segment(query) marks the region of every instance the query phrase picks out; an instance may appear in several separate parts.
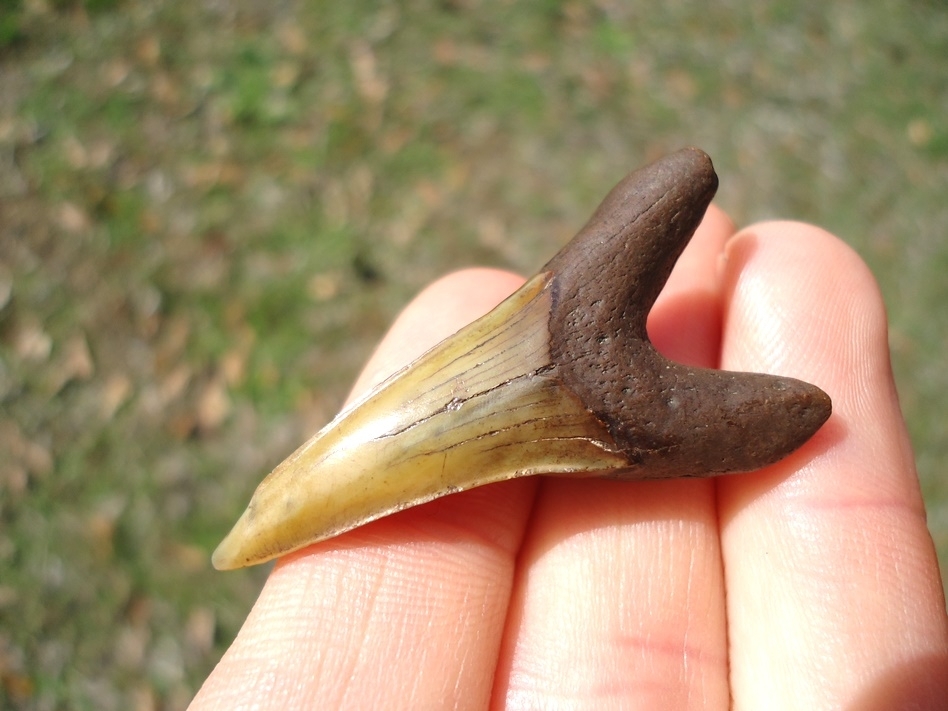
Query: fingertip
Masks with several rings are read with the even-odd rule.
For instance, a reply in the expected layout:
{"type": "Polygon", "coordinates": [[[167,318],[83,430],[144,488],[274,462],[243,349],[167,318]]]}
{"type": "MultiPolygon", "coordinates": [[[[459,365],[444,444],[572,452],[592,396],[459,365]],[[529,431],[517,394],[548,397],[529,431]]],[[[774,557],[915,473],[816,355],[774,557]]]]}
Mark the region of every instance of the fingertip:
{"type": "Polygon", "coordinates": [[[687,247],[678,260],[648,319],[648,330],[650,338],[657,349],[671,359],[689,365],[703,367],[717,367],[720,347],[721,327],[721,283],[718,265],[726,243],[735,230],[734,224],[724,211],[712,204],[687,247]]]}
{"type": "Polygon", "coordinates": [[[524,279],[515,273],[503,270],[486,268],[469,268],[445,275],[423,289],[400,313],[367,362],[352,389],[348,400],[351,401],[421,355],[427,350],[468,323],[488,312],[523,284],[524,279]]]}
{"type": "Polygon", "coordinates": [[[711,203],[697,231],[694,239],[700,240],[709,235],[714,235],[715,239],[720,238],[726,240],[732,236],[736,231],[735,224],[729,215],[715,203],[711,203]]]}
{"type": "Polygon", "coordinates": [[[817,377],[832,383],[851,376],[853,368],[865,369],[867,356],[888,366],[887,321],[883,301],[873,274],[855,251],[835,235],[810,224],[786,221],[758,223],[735,234],[725,245],[722,276],[726,302],[725,344],[730,368],[741,369],[743,364],[775,368],[772,372],[800,377],[817,377]]]}
{"type": "MultiPolygon", "coordinates": [[[[914,476],[914,467],[890,365],[886,309],[876,280],[860,256],[838,237],[816,226],[797,222],[767,222],[749,227],[735,235],[725,247],[724,287],[726,307],[722,354],[723,367],[734,370],[755,370],[798,378],[817,385],[831,396],[836,433],[847,432],[844,438],[834,437],[834,456],[846,455],[851,466],[865,465],[866,445],[888,451],[887,466],[914,476]]],[[[880,481],[886,480],[886,472],[880,472],[880,481]]]]}
{"type": "Polygon", "coordinates": [[[467,318],[471,320],[488,311],[525,282],[523,277],[511,271],[491,268],[474,267],[455,271],[441,277],[429,285],[418,294],[406,308],[406,313],[416,309],[432,309],[436,311],[444,311],[447,305],[451,310],[456,309],[456,313],[448,314],[453,318],[467,318]]]}
{"type": "Polygon", "coordinates": [[[735,232],[734,224],[728,215],[715,205],[711,204],[697,230],[676,264],[662,293],[663,298],[681,291],[689,291],[698,288],[710,291],[717,291],[719,287],[719,278],[718,261],[729,239],[735,232]]]}

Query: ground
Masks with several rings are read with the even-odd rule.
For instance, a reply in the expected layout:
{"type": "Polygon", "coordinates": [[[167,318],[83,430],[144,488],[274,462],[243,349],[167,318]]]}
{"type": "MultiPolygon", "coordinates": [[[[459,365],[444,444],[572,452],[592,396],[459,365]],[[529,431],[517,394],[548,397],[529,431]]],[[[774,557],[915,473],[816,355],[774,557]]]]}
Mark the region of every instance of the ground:
{"type": "Polygon", "coordinates": [[[944,570],[948,559],[948,437],[944,435],[948,340],[948,124],[948,10],[939,2],[725,2],[513,2],[497,0],[326,3],[192,0],[1,0],[0,25],[0,707],[17,709],[182,709],[235,634],[266,574],[265,568],[225,574],[211,570],[208,557],[266,472],[335,413],[361,363],[399,309],[423,285],[451,269],[478,264],[532,272],[574,233],[607,190],[627,171],[681,145],[698,144],[712,155],[722,181],[718,201],[739,223],[777,216],[813,221],[837,233],[859,251],[878,277],[890,312],[893,361],[944,570]]]}

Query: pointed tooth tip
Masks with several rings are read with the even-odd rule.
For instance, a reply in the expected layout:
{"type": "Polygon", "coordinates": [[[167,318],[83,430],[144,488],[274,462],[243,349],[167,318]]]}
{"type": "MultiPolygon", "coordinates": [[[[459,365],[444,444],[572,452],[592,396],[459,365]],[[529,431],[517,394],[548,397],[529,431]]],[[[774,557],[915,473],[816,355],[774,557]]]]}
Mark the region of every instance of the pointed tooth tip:
{"type": "Polygon", "coordinates": [[[231,570],[239,568],[244,566],[239,562],[240,554],[239,549],[235,549],[233,529],[221,542],[214,551],[211,557],[212,564],[215,569],[221,571],[231,570]]]}
{"type": "Polygon", "coordinates": [[[248,522],[246,509],[214,551],[211,557],[211,561],[214,568],[221,571],[237,569],[264,562],[269,559],[252,549],[251,545],[257,538],[248,522]]]}
{"type": "Polygon", "coordinates": [[[811,413],[814,420],[820,419],[821,423],[830,416],[832,409],[832,401],[829,395],[821,388],[809,382],[791,377],[778,377],[777,381],[788,394],[788,399],[811,413]]]}
{"type": "Polygon", "coordinates": [[[788,442],[792,443],[792,451],[806,443],[826,422],[832,414],[832,400],[824,390],[811,383],[793,378],[781,378],[782,385],[786,392],[785,407],[785,414],[782,418],[786,428],[785,432],[788,442]]]}
{"type": "Polygon", "coordinates": [[[828,393],[817,386],[807,383],[810,389],[810,399],[809,408],[811,415],[814,428],[814,433],[831,417],[833,408],[832,400],[828,393]]]}

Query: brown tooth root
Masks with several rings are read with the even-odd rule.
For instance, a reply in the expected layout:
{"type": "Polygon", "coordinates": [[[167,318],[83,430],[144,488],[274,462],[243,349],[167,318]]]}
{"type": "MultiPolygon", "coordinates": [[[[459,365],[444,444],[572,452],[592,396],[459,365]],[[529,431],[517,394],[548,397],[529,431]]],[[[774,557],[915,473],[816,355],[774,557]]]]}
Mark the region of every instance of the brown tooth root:
{"type": "Polygon", "coordinates": [[[525,475],[606,476],[631,479],[710,475],[753,470],[777,461],[804,443],[830,417],[831,399],[819,388],[790,378],[692,368],[665,359],[650,345],[645,328],[647,314],[710,202],[718,184],[709,157],[695,149],[685,149],[630,175],[610,193],[581,232],[533,278],[494,310],[445,340],[351,406],[283,462],[260,484],[245,512],[212,556],[216,568],[229,569],[263,562],[401,509],[479,485],[525,475]]]}
{"type": "Polygon", "coordinates": [[[830,417],[831,399],[819,388],[790,378],[692,368],[667,360],[653,349],[646,332],[646,317],[676,262],[698,225],[718,186],[709,156],[695,149],[684,149],[626,178],[607,196],[586,227],[544,267],[554,273],[557,293],[550,329],[554,361],[561,365],[563,381],[608,427],[614,439],[636,466],[626,474],[634,478],[704,475],[753,470],[779,460],[803,444],[830,417]]]}

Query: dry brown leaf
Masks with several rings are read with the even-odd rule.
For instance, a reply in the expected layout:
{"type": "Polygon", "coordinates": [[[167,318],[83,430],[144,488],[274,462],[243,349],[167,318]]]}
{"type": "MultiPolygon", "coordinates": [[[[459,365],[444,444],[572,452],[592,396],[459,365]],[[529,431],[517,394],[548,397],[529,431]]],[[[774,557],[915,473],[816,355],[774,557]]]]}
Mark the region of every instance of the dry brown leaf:
{"type": "Polygon", "coordinates": [[[26,675],[11,671],[0,674],[0,679],[7,695],[16,702],[24,702],[34,694],[34,685],[31,679],[26,675]]]}
{"type": "Polygon", "coordinates": [[[5,490],[12,497],[19,499],[25,492],[27,488],[29,479],[28,473],[26,469],[22,464],[15,462],[7,462],[0,466],[0,490],[5,490]]]}
{"type": "Polygon", "coordinates": [[[92,225],[91,219],[85,210],[80,206],[72,202],[64,202],[57,208],[56,215],[57,222],[62,229],[71,233],[79,233],[88,230],[92,225]]]}
{"type": "Polygon", "coordinates": [[[216,431],[231,412],[232,405],[224,379],[215,378],[205,386],[199,397],[197,408],[197,421],[199,429],[206,433],[216,431]]]}
{"type": "Polygon", "coordinates": [[[239,385],[244,382],[246,375],[248,355],[247,349],[243,347],[237,347],[231,349],[222,356],[220,363],[220,373],[225,383],[229,386],[234,387],[239,385]]]}
{"type": "Polygon", "coordinates": [[[167,318],[164,322],[160,338],[155,350],[155,367],[158,372],[165,372],[177,365],[185,350],[191,333],[191,322],[184,316],[175,315],[167,318]]]}
{"type": "Polygon", "coordinates": [[[308,49],[308,37],[299,25],[283,24],[277,28],[276,36],[281,46],[289,53],[295,55],[301,55],[308,49]]]}
{"type": "Polygon", "coordinates": [[[192,368],[186,363],[180,363],[159,383],[159,394],[160,402],[165,406],[180,398],[185,391],[191,380],[192,376],[192,368]]]}
{"type": "Polygon", "coordinates": [[[216,625],[216,616],[213,608],[201,606],[192,610],[188,617],[185,627],[185,634],[188,645],[194,650],[201,654],[205,654],[212,650],[216,625]]]}
{"type": "Polygon", "coordinates": [[[307,281],[307,293],[314,301],[321,302],[327,301],[335,297],[339,293],[342,283],[342,275],[337,272],[325,272],[315,274],[307,281]]]}
{"type": "Polygon", "coordinates": [[[138,43],[136,47],[136,56],[145,65],[151,67],[156,65],[161,57],[162,52],[160,40],[156,35],[149,35],[142,38],[138,43]]]}
{"type": "Polygon", "coordinates": [[[44,446],[34,441],[26,441],[24,450],[22,454],[22,460],[25,464],[29,473],[35,477],[42,477],[52,471],[54,462],[51,452],[44,446]]]}
{"type": "Polygon", "coordinates": [[[13,491],[24,491],[28,483],[28,476],[41,477],[52,471],[54,461],[51,452],[40,443],[29,439],[22,431],[16,422],[9,420],[0,421],[0,450],[8,453],[0,472],[0,482],[13,491]]]}
{"type": "Polygon", "coordinates": [[[209,557],[207,552],[202,548],[196,546],[179,543],[171,543],[166,551],[175,567],[188,573],[195,573],[208,569],[209,557]]]}
{"type": "Polygon", "coordinates": [[[111,420],[119,409],[128,399],[132,391],[132,380],[124,373],[112,373],[106,380],[100,392],[99,412],[103,420],[111,420]]]}
{"type": "Polygon", "coordinates": [[[12,586],[4,585],[0,585],[0,609],[12,606],[18,602],[20,598],[18,590],[12,586]]]}
{"type": "Polygon", "coordinates": [[[363,42],[354,42],[350,47],[350,63],[356,83],[356,89],[361,97],[369,104],[380,104],[388,94],[389,87],[387,79],[379,73],[375,54],[370,44],[363,42]]]}
{"type": "Polygon", "coordinates": [[[25,361],[42,362],[47,360],[52,350],[52,337],[44,331],[41,324],[31,319],[25,319],[17,326],[13,339],[14,351],[18,357],[25,361]]]}
{"type": "Polygon", "coordinates": [[[281,89],[288,89],[296,84],[301,74],[301,67],[298,62],[288,61],[276,65],[271,72],[270,76],[274,87],[281,89]]]}
{"type": "Polygon", "coordinates": [[[49,392],[55,394],[72,381],[85,381],[91,378],[95,370],[93,359],[85,335],[80,333],[72,336],[67,340],[60,355],[52,365],[48,386],[49,392]]]}

